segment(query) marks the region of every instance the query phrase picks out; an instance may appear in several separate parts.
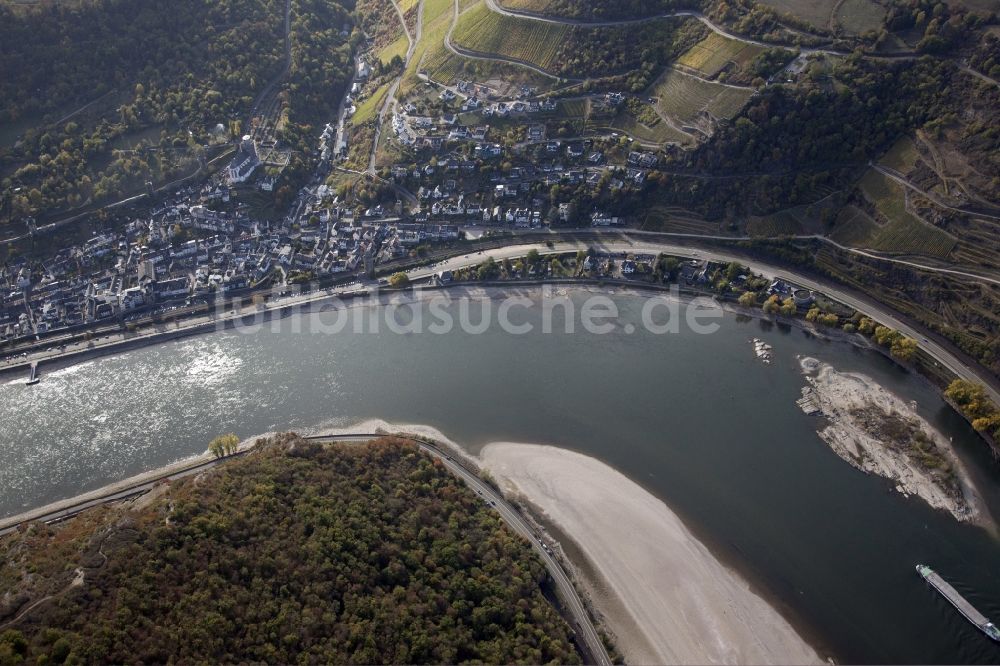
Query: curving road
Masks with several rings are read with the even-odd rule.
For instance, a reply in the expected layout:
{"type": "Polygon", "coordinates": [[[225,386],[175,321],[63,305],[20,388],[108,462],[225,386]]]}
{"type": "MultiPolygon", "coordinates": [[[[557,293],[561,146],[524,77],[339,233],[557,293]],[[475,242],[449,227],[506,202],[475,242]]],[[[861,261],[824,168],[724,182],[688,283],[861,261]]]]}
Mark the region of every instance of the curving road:
{"type": "MultiPolygon", "coordinates": [[[[895,258],[873,251],[847,246],[834,241],[826,236],[814,234],[784,236],[794,240],[815,240],[832,246],[842,251],[872,259],[931,272],[962,277],[981,281],[1000,286],[1000,279],[986,275],[924,264],[909,260],[895,258]]],[[[707,240],[732,242],[741,241],[764,240],[772,237],[699,234],[691,233],[639,231],[632,230],[628,232],[638,236],[647,237],[685,238],[695,240],[707,240]]]]}
{"type": "Polygon", "coordinates": [[[403,72],[391,85],[377,116],[375,132],[366,173],[370,175],[375,175],[375,169],[377,153],[386,114],[390,108],[395,108],[397,91],[405,74],[406,69],[412,58],[417,42],[421,39],[422,23],[423,1],[419,2],[417,10],[416,36],[412,36],[405,20],[405,15],[396,0],[391,1],[397,13],[408,41],[408,48],[404,59],[403,72]]]}
{"type": "Polygon", "coordinates": [[[789,50],[796,50],[803,54],[822,54],[840,56],[848,56],[851,52],[811,47],[797,47],[760,41],[727,31],[713,22],[699,10],[679,10],[638,18],[598,21],[591,21],[554,16],[519,10],[512,10],[504,7],[495,0],[484,0],[491,11],[511,17],[549,23],[583,27],[611,27],[632,25],[660,19],[679,17],[695,18],[713,32],[724,37],[765,48],[783,48],[789,50]]]}
{"type": "MultiPolygon", "coordinates": [[[[503,62],[524,67],[552,79],[559,81],[582,82],[584,79],[576,79],[558,76],[528,61],[503,55],[475,50],[460,45],[456,46],[452,41],[452,36],[460,14],[459,4],[458,0],[454,0],[453,18],[450,27],[444,37],[443,44],[448,50],[457,55],[468,59],[503,62]]],[[[489,6],[492,10],[495,6],[487,0],[489,6]]],[[[557,23],[559,21],[545,21],[557,23]]]]}
{"type": "MultiPolygon", "coordinates": [[[[515,10],[504,7],[496,0],[485,0],[486,6],[493,12],[510,17],[538,22],[588,28],[619,27],[638,24],[656,20],[683,17],[696,19],[713,32],[723,37],[763,48],[779,48],[805,55],[817,54],[821,55],[845,57],[852,54],[848,51],[817,47],[796,46],[762,41],[731,32],[715,23],[702,12],[695,10],[676,10],[640,18],[592,21],[549,15],[523,10],[515,10]]],[[[457,55],[467,58],[479,60],[504,62],[525,67],[542,75],[558,80],[577,81],[582,80],[557,76],[528,61],[498,54],[485,52],[454,44],[451,40],[455,22],[445,35],[444,44],[446,48],[457,55]]],[[[894,54],[865,53],[866,57],[882,60],[904,60],[918,57],[917,53],[903,52],[894,54]]]]}
{"type": "Polygon", "coordinates": [[[484,250],[482,254],[473,253],[446,260],[431,269],[419,269],[411,273],[411,279],[430,276],[442,270],[454,270],[480,264],[490,255],[497,261],[523,256],[531,249],[537,249],[541,255],[569,252],[592,247],[610,253],[625,252],[655,254],[663,252],[671,255],[724,262],[736,261],[767,277],[784,279],[811,290],[821,292],[846,305],[864,313],[882,324],[897,330],[918,342],[921,349],[956,376],[983,385],[990,397],[996,404],[1000,404],[1000,392],[994,379],[983,369],[967,363],[949,350],[947,346],[927,337],[927,333],[908,324],[885,306],[871,299],[857,295],[838,286],[811,278],[761,261],[747,260],[745,256],[716,249],[706,250],[684,245],[677,245],[659,239],[636,238],[632,240],[619,240],[600,242],[575,240],[553,242],[551,247],[540,243],[504,247],[496,250],[484,250]]]}
{"type": "Polygon", "coordinates": [[[939,207],[973,217],[984,218],[995,221],[1000,221],[1000,215],[955,206],[948,204],[941,200],[936,193],[929,192],[920,188],[909,180],[905,175],[894,169],[870,162],[871,168],[907,188],[921,195],[939,207]]]}
{"type": "MultiPolygon", "coordinates": [[[[448,257],[447,250],[433,256],[443,258],[437,265],[413,269],[407,273],[412,281],[430,278],[443,270],[454,270],[479,265],[489,256],[498,261],[524,256],[531,249],[547,254],[575,251],[593,246],[607,252],[640,252],[654,254],[661,252],[677,256],[728,262],[737,261],[768,277],[781,277],[812,290],[821,292],[918,341],[922,349],[958,377],[984,385],[993,402],[1000,405],[1000,394],[996,380],[984,369],[968,364],[944,345],[930,339],[927,333],[906,323],[895,313],[873,299],[856,295],[841,286],[815,279],[759,261],[749,261],[743,256],[716,248],[704,249],[670,242],[671,237],[680,240],[740,240],[735,237],[672,233],[638,232],[623,232],[613,240],[607,240],[606,234],[576,230],[571,232],[576,238],[550,241],[551,247],[546,243],[512,239],[511,245],[448,257]]],[[[82,351],[88,344],[95,349],[113,349],[124,341],[119,332],[100,341],[69,343],[63,351],[37,352],[24,359],[0,360],[0,366],[23,366],[32,361],[57,359],[66,354],[82,351]]],[[[266,309],[276,309],[317,303],[350,293],[363,293],[372,289],[356,285],[346,286],[295,295],[273,301],[266,309]]],[[[226,322],[252,315],[252,311],[228,311],[220,316],[200,317],[177,323],[171,331],[197,328],[213,322],[219,328],[226,322]]],[[[1000,284],[999,280],[945,269],[937,269],[899,260],[893,262],[939,272],[958,274],[964,277],[1000,284]]],[[[886,261],[884,257],[858,251],[859,254],[886,261]]],[[[558,240],[561,234],[552,234],[558,240]]]]}

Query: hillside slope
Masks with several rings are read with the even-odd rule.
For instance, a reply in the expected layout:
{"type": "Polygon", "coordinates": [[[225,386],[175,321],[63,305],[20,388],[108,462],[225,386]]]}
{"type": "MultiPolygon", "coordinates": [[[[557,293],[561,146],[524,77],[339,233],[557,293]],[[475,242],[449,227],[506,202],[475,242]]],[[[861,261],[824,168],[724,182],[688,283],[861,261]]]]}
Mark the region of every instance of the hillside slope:
{"type": "Polygon", "coordinates": [[[145,191],[147,181],[157,186],[194,173],[200,164],[220,154],[234,140],[254,129],[246,123],[256,100],[261,123],[279,124],[290,143],[298,139],[294,124],[332,119],[351,71],[351,48],[341,30],[348,22],[354,3],[350,0],[179,0],[169,3],[151,3],[134,0],[98,0],[81,3],[23,5],[0,4],[0,198],[10,194],[11,217],[34,216],[43,220],[92,204],[113,201],[145,191]],[[290,8],[290,54],[286,49],[285,8],[290,8]],[[283,86],[286,71],[295,84],[283,86]]]}
{"type": "Polygon", "coordinates": [[[468,662],[511,663],[578,662],[566,624],[542,595],[547,571],[525,542],[511,533],[491,509],[438,463],[412,445],[388,438],[364,445],[318,445],[286,434],[200,478],[187,480],[126,507],[103,507],[57,528],[38,525],[0,542],[4,565],[0,572],[0,629],[13,621],[12,630],[0,636],[0,660],[72,659],[90,663],[158,662],[379,663],[468,662]]]}

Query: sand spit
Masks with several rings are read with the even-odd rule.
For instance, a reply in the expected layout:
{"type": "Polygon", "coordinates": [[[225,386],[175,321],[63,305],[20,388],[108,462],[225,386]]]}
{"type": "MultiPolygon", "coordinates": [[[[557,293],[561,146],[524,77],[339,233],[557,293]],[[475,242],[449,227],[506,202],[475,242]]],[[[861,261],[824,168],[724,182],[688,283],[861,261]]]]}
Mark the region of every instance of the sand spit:
{"type": "Polygon", "coordinates": [[[565,449],[537,445],[500,443],[487,446],[480,455],[483,464],[512,496],[519,496],[572,538],[601,581],[585,580],[629,664],[729,663],[736,664],[815,663],[822,661],[781,615],[751,589],[738,575],[721,564],[668,507],[634,482],[600,461],[565,449]]]}
{"type": "Polygon", "coordinates": [[[947,511],[960,521],[979,521],[986,515],[982,508],[982,501],[947,439],[916,412],[914,408],[866,375],[839,372],[828,364],[806,356],[799,361],[810,386],[803,390],[802,408],[812,407],[825,417],[826,425],[817,432],[838,456],[860,470],[890,479],[897,491],[907,496],[916,495],[933,507],[947,511]]]}
{"type": "Polygon", "coordinates": [[[478,469],[479,465],[479,460],[439,430],[431,426],[418,424],[407,424],[393,423],[379,419],[369,419],[350,425],[322,424],[309,431],[301,434],[312,436],[323,436],[365,434],[408,435],[429,440],[446,447],[456,455],[478,469]]]}

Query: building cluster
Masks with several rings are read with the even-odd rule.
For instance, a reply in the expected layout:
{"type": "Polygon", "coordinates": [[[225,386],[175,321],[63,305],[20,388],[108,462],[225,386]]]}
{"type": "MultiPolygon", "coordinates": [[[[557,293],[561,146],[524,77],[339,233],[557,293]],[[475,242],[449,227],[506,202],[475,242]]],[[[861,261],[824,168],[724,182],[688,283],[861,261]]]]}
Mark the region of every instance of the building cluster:
{"type": "MultiPolygon", "coordinates": [[[[422,166],[397,164],[390,169],[389,176],[393,182],[414,192],[424,218],[467,224],[505,225],[515,228],[535,228],[554,222],[615,226],[625,223],[622,219],[599,210],[581,211],[570,201],[551,201],[552,186],[565,186],[568,192],[585,191],[595,194],[603,188],[610,192],[638,190],[644,186],[649,172],[659,161],[653,153],[635,151],[630,153],[627,165],[608,165],[602,151],[594,149],[592,141],[565,141],[549,141],[539,147],[542,157],[531,162],[522,159],[519,166],[510,166],[500,169],[497,164],[489,165],[489,158],[479,156],[479,145],[475,151],[476,159],[472,159],[457,150],[442,151],[431,161],[422,166]]],[[[498,155],[504,152],[497,146],[498,155]]]]}
{"type": "Polygon", "coordinates": [[[183,191],[174,202],[152,211],[147,218],[130,221],[121,231],[99,234],[80,245],[63,249],[41,263],[15,259],[0,267],[0,340],[17,339],[102,321],[125,321],[193,303],[207,302],[220,294],[235,295],[264,285],[281,284],[371,270],[377,264],[406,256],[417,245],[458,239],[458,226],[425,221],[406,222],[377,206],[358,215],[334,201],[313,196],[298,206],[296,215],[277,221],[254,220],[239,210],[222,212],[209,207],[221,198],[217,187],[207,186],[199,191],[183,191]]]}
{"type": "MultiPolygon", "coordinates": [[[[396,187],[414,193],[420,208],[404,213],[399,201],[391,212],[380,206],[356,211],[342,205],[323,182],[331,159],[345,152],[344,134],[328,123],[319,140],[320,159],[314,181],[300,192],[288,215],[281,220],[254,220],[232,195],[252,183],[265,192],[274,190],[278,178],[261,167],[274,164],[272,145],[245,135],[227,167],[202,188],[186,188],[156,209],[114,231],[99,234],[79,245],[62,249],[44,261],[11,260],[0,268],[0,340],[18,339],[103,321],[123,322],[184,305],[208,301],[219,294],[235,295],[263,286],[373,271],[375,265],[410,255],[417,246],[456,240],[461,236],[461,225],[489,225],[529,230],[554,222],[602,227],[623,225],[623,219],[590,205],[584,211],[569,195],[559,200],[554,192],[590,193],[640,190],[659,158],[644,150],[615,155],[616,165],[592,140],[552,138],[542,118],[558,110],[558,102],[534,98],[536,91],[524,86],[519,97],[501,101],[488,86],[463,81],[438,93],[442,101],[462,112],[423,117],[412,103],[404,105],[391,122],[398,141],[422,152],[419,165],[395,164],[390,177],[396,187]],[[490,124],[514,117],[525,119],[516,143],[491,134],[490,124]]],[[[371,76],[369,65],[359,60],[355,86],[371,76]]],[[[611,106],[622,103],[621,95],[612,93],[591,102],[611,106]]],[[[632,262],[620,270],[645,270],[642,262],[632,262]]]]}

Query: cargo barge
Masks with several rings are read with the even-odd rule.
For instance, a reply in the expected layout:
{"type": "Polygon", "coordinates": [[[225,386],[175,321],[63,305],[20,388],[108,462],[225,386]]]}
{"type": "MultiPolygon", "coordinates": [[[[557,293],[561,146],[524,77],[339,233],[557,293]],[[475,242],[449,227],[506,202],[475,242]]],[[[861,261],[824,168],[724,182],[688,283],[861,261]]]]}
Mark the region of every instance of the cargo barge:
{"type": "Polygon", "coordinates": [[[994,641],[1000,642],[1000,630],[974,607],[937,573],[927,565],[918,564],[915,569],[922,577],[954,606],[964,617],[994,641]]]}

